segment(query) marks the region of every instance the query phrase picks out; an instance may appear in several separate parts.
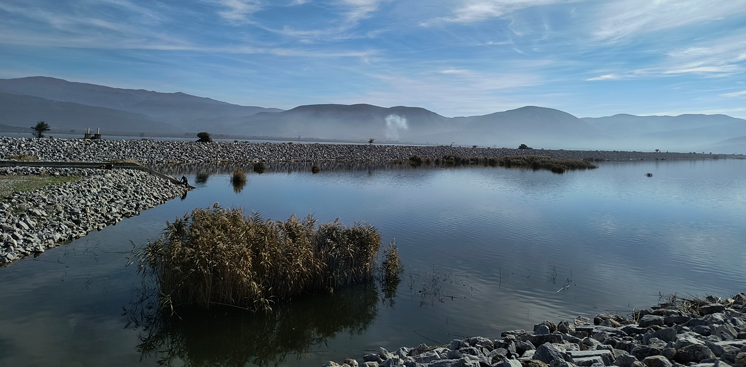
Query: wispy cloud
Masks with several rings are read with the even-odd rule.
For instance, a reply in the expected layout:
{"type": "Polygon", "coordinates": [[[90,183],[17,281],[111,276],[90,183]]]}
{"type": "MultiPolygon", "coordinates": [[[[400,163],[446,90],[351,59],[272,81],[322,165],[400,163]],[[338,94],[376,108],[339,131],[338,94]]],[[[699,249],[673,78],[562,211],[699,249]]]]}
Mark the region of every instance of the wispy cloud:
{"type": "Polygon", "coordinates": [[[445,22],[468,23],[482,21],[491,18],[499,17],[514,11],[535,6],[545,5],[563,2],[568,0],[461,0],[458,7],[453,11],[453,15],[438,18],[427,21],[421,23],[421,25],[426,26],[436,23],[445,22]]]}
{"type": "Polygon", "coordinates": [[[599,81],[614,80],[618,80],[622,79],[622,76],[615,74],[605,74],[607,75],[603,75],[596,77],[586,79],[586,81],[599,81]]]}
{"type": "Polygon", "coordinates": [[[720,96],[728,97],[730,98],[737,97],[746,96],[746,90],[744,90],[744,91],[728,93],[720,94],[720,96]]]}
{"type": "Polygon", "coordinates": [[[729,0],[617,0],[602,6],[597,10],[593,27],[593,36],[596,40],[617,41],[631,37],[639,34],[671,29],[720,20],[730,17],[746,14],[746,7],[742,2],[729,0]]]}
{"type": "Polygon", "coordinates": [[[239,23],[248,21],[247,16],[262,9],[262,4],[260,0],[214,0],[217,5],[224,10],[217,11],[219,15],[230,22],[239,23]]]}

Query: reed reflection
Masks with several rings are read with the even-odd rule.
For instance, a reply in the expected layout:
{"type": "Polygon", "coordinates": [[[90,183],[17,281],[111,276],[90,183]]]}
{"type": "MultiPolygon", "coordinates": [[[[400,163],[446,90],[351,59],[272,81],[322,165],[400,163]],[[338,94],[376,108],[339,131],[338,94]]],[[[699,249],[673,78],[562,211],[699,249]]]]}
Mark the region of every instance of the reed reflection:
{"type": "Polygon", "coordinates": [[[377,316],[379,305],[392,306],[397,284],[368,283],[300,299],[275,307],[272,312],[252,312],[230,307],[215,307],[208,310],[178,307],[174,312],[160,308],[154,288],[144,286],[136,291],[136,298],[123,314],[128,322],[126,327],[139,331],[137,350],[143,359],[157,359],[158,365],[213,366],[236,366],[251,365],[266,366],[282,364],[290,355],[300,359],[304,353],[313,352],[314,347],[321,348],[330,339],[342,333],[357,335],[365,332],[377,316]],[[378,289],[383,286],[383,293],[378,289]]]}

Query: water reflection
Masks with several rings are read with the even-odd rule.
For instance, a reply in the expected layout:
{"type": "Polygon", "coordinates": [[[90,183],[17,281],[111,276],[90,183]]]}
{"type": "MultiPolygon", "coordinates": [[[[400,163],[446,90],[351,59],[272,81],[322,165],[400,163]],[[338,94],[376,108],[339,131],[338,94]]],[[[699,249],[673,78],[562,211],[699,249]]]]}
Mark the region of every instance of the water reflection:
{"type": "Polygon", "coordinates": [[[305,354],[313,352],[313,347],[320,348],[339,333],[362,334],[377,317],[379,304],[393,307],[397,284],[384,285],[382,293],[375,282],[344,289],[335,290],[333,294],[321,294],[297,300],[278,306],[270,313],[253,313],[235,308],[221,307],[204,310],[180,308],[173,314],[168,310],[162,310],[157,306],[158,298],[154,289],[144,286],[136,292],[136,299],[123,314],[127,320],[127,328],[139,330],[137,350],[143,359],[156,358],[159,365],[214,366],[242,366],[248,364],[262,366],[279,365],[292,355],[299,359],[305,354]]]}

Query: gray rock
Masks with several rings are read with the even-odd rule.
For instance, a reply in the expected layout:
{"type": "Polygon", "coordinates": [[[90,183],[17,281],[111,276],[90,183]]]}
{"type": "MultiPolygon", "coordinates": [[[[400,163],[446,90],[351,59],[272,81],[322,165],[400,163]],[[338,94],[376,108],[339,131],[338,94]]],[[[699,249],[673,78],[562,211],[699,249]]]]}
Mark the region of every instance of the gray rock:
{"type": "Polygon", "coordinates": [[[414,356],[414,360],[419,363],[427,363],[432,361],[441,359],[441,357],[437,352],[433,351],[429,351],[423,353],[416,356],[414,356]]]}
{"type": "Polygon", "coordinates": [[[718,313],[725,311],[725,306],[720,304],[709,304],[700,307],[699,310],[702,315],[707,315],[711,314],[718,313]]]}
{"type": "Polygon", "coordinates": [[[678,347],[675,357],[675,360],[680,363],[699,362],[703,360],[715,358],[714,354],[706,345],[700,344],[692,344],[679,349],[678,347]]]}
{"type": "Polygon", "coordinates": [[[660,355],[656,356],[651,356],[647,357],[642,361],[645,366],[650,367],[672,367],[672,363],[666,358],[663,356],[660,355]]]}
{"type": "Polygon", "coordinates": [[[534,354],[533,358],[541,361],[545,363],[550,364],[556,360],[566,361],[564,351],[560,350],[554,344],[546,343],[539,346],[534,354]]]}
{"type": "Polygon", "coordinates": [[[663,341],[668,342],[672,342],[676,340],[677,333],[674,328],[665,328],[660,330],[645,334],[644,337],[644,343],[648,345],[650,338],[657,338],[663,341]]]}
{"type": "Polygon", "coordinates": [[[642,317],[638,323],[639,326],[647,328],[655,325],[659,326],[663,326],[665,324],[664,322],[665,318],[661,316],[651,315],[646,315],[642,317]]]}
{"type": "Polygon", "coordinates": [[[570,361],[580,366],[589,366],[596,362],[589,362],[592,360],[597,360],[606,365],[611,365],[614,361],[614,357],[611,351],[607,350],[588,350],[586,351],[567,351],[566,354],[570,357],[570,361]]]}
{"type": "Polygon", "coordinates": [[[643,360],[647,357],[657,355],[662,355],[663,347],[657,347],[653,345],[639,345],[634,347],[630,353],[635,356],[639,360],[643,360]]]}
{"type": "Polygon", "coordinates": [[[550,333],[550,330],[548,326],[541,324],[534,326],[534,334],[537,335],[545,335],[550,333]]]}
{"type": "Polygon", "coordinates": [[[635,356],[627,354],[628,355],[624,355],[617,357],[614,363],[615,366],[624,367],[632,367],[634,362],[639,362],[637,358],[635,356]]]}
{"type": "Polygon", "coordinates": [[[746,367],[746,352],[741,352],[739,353],[738,353],[735,359],[735,366],[738,367],[746,367]]]}

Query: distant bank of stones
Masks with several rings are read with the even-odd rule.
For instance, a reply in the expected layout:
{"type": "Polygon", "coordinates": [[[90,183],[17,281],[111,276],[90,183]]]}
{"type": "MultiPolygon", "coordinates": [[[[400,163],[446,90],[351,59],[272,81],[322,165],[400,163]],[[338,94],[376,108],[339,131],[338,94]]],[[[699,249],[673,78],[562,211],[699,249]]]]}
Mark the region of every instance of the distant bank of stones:
{"type": "Polygon", "coordinates": [[[394,367],[398,366],[415,367],[600,367],[608,366],[625,367],[746,367],[746,295],[742,293],[723,301],[710,296],[702,305],[685,310],[671,303],[636,312],[631,319],[615,314],[605,313],[595,316],[593,320],[583,317],[555,324],[549,321],[535,325],[533,331],[515,330],[503,332],[500,338],[473,337],[465,339],[455,339],[446,345],[433,347],[423,344],[414,348],[402,347],[392,353],[381,347],[378,352],[364,355],[360,363],[354,359],[348,359],[340,364],[330,361],[324,367],[338,366],[355,367],[394,367]]]}
{"type": "Polygon", "coordinates": [[[6,264],[23,257],[44,252],[45,250],[84,236],[94,230],[100,230],[125,218],[137,215],[143,210],[154,207],[178,196],[185,194],[189,189],[153,175],[135,170],[113,170],[35,167],[9,167],[0,169],[0,175],[37,175],[42,173],[57,176],[82,176],[81,180],[59,185],[46,187],[30,192],[13,194],[0,202],[0,265],[6,264]]]}
{"type": "Polygon", "coordinates": [[[25,154],[36,156],[43,161],[102,161],[120,159],[132,159],[145,163],[209,163],[223,161],[239,162],[256,161],[306,162],[341,161],[372,161],[405,160],[414,155],[434,159],[449,155],[454,155],[467,158],[474,157],[500,157],[510,155],[540,155],[558,158],[589,159],[599,161],[666,160],[717,158],[733,157],[730,155],[683,153],[604,151],[544,150],[537,149],[528,150],[501,148],[482,148],[439,146],[414,146],[392,145],[313,144],[221,142],[201,143],[189,141],[110,140],[54,139],[40,139],[0,137],[0,159],[10,155],[25,154]]]}

